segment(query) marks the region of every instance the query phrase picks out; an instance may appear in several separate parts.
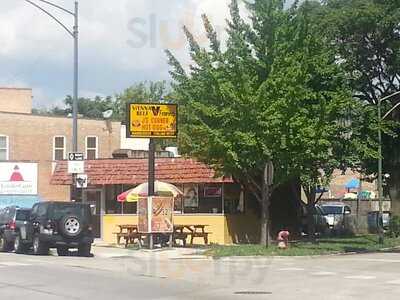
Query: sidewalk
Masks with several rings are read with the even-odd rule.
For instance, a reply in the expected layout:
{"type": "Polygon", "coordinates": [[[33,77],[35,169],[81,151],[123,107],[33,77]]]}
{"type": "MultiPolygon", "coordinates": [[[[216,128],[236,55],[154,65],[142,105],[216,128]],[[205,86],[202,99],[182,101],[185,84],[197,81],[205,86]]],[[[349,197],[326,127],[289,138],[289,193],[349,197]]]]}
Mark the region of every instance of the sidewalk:
{"type": "Polygon", "coordinates": [[[96,239],[92,247],[92,252],[96,257],[105,258],[130,257],[135,258],[157,260],[168,260],[191,259],[209,259],[201,254],[205,251],[203,249],[187,248],[158,248],[151,250],[143,248],[144,249],[127,249],[123,246],[119,246],[106,243],[96,239]]]}

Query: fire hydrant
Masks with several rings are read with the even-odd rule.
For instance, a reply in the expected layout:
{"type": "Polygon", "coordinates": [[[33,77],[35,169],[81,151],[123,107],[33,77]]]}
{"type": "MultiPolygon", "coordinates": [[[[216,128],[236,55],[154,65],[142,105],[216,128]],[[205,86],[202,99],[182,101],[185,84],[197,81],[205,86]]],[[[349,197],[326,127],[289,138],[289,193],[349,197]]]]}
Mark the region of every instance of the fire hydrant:
{"type": "Polygon", "coordinates": [[[283,249],[287,249],[289,245],[289,235],[290,235],[289,231],[285,230],[283,230],[278,233],[278,239],[277,237],[278,243],[278,248],[283,249]]]}

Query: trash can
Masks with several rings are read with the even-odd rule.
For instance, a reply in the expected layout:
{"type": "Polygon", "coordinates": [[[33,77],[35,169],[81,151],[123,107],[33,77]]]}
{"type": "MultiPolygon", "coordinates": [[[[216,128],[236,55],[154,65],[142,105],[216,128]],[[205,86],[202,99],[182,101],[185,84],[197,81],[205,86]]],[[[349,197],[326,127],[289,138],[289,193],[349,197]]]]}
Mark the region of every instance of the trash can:
{"type": "MultiPolygon", "coordinates": [[[[378,226],[379,212],[377,211],[371,211],[373,212],[369,212],[367,217],[368,231],[370,233],[377,233],[378,231],[378,226]]],[[[382,219],[380,223],[382,227],[382,219]]]]}

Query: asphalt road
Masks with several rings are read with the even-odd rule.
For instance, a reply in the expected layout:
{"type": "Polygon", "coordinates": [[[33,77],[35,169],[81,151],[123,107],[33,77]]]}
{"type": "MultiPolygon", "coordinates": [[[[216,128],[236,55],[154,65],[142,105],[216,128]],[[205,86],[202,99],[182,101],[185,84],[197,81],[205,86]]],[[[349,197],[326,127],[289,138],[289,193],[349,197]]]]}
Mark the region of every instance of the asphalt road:
{"type": "Polygon", "coordinates": [[[400,299],[400,253],[389,253],[303,258],[272,258],[213,260],[198,258],[160,259],[157,253],[141,258],[124,255],[97,255],[91,258],[19,255],[3,252],[0,256],[0,299],[44,299],[119,299],[295,299],[316,299],[320,300],[331,299],[400,299]]]}

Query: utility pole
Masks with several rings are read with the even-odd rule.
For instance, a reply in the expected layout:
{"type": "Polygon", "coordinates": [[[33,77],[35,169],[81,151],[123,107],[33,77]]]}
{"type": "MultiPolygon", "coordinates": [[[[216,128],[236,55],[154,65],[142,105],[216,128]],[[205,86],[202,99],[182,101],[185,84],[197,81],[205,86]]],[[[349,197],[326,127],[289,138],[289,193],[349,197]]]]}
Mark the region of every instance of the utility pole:
{"type": "Polygon", "coordinates": [[[79,47],[78,41],[79,37],[78,18],[79,7],[77,1],[75,1],[74,24],[73,30],[74,46],[74,69],[73,104],[73,152],[78,152],[78,80],[79,70],[78,45],[79,47]]]}
{"type": "Polygon", "coordinates": [[[380,244],[384,243],[383,219],[383,193],[382,178],[383,174],[382,169],[382,159],[383,161],[382,152],[382,121],[395,109],[400,106],[400,102],[395,105],[382,117],[381,107],[381,103],[386,100],[396,95],[400,94],[400,91],[399,91],[392,94],[382,98],[378,98],[378,157],[378,199],[379,203],[378,226],[378,240],[380,244]]]}
{"type": "Polygon", "coordinates": [[[382,100],[378,98],[378,198],[379,204],[378,225],[378,240],[379,244],[383,244],[384,242],[384,237],[383,228],[381,222],[383,213],[382,200],[383,196],[382,179],[382,138],[381,127],[382,123],[381,108],[381,104],[382,100]]]}
{"type": "MultiPolygon", "coordinates": [[[[40,10],[51,18],[59,25],[73,38],[74,42],[74,60],[73,64],[74,68],[73,77],[73,97],[72,114],[73,118],[72,143],[72,152],[78,152],[78,79],[79,70],[78,49],[79,30],[78,26],[79,10],[79,6],[78,1],[75,1],[74,11],[71,11],[65,8],[46,0],[23,0],[40,10]],[[72,31],[61,21],[55,16],[50,12],[35,2],[40,2],[46,5],[48,5],[56,9],[73,16],[74,20],[74,23],[72,31]]],[[[76,192],[76,174],[72,174],[71,199],[75,201],[77,197],[76,192]]]]}

